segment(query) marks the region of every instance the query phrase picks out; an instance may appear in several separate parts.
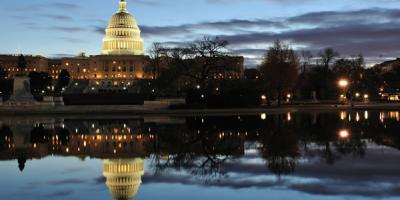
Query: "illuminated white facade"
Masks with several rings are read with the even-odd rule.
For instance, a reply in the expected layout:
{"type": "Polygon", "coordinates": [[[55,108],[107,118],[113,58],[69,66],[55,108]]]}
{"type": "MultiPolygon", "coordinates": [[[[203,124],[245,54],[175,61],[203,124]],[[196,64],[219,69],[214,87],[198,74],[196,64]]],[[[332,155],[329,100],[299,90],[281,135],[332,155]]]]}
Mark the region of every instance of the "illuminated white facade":
{"type": "Polygon", "coordinates": [[[120,0],[119,5],[119,10],[111,19],[105,31],[105,37],[103,40],[102,55],[144,55],[144,43],[142,38],[140,34],[141,32],[139,28],[135,18],[128,12],[126,5],[127,4],[126,0],[120,0]]]}

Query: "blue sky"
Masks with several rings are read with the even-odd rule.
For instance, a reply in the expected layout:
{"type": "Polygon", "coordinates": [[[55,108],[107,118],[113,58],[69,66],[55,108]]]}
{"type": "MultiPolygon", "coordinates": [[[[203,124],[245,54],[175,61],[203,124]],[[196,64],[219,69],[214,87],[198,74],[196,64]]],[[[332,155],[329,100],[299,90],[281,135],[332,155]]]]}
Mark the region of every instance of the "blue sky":
{"type": "MultiPolygon", "coordinates": [[[[297,50],[311,50],[315,52],[327,47],[332,47],[338,50],[343,57],[362,53],[366,56],[369,63],[373,63],[390,58],[400,57],[400,9],[400,1],[393,0],[325,0],[128,0],[128,9],[136,18],[141,28],[147,49],[154,42],[159,42],[176,45],[200,38],[204,35],[218,36],[231,42],[229,47],[233,54],[246,56],[246,66],[251,67],[256,65],[271,42],[277,39],[284,40],[297,50]]],[[[2,27],[0,41],[0,54],[24,53],[54,57],[73,55],[83,52],[92,55],[100,54],[103,30],[118,7],[118,0],[15,0],[1,2],[0,15],[2,27]]]]}

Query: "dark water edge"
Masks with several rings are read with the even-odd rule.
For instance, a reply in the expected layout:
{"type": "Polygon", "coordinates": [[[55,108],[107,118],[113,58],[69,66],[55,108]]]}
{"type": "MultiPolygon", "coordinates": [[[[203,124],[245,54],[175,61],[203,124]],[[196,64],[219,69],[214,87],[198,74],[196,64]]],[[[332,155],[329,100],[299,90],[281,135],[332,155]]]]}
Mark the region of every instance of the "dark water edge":
{"type": "Polygon", "coordinates": [[[175,117],[165,116],[121,116],[17,117],[0,117],[0,199],[183,199],[365,199],[400,199],[400,193],[400,133],[400,111],[343,111],[341,112],[301,112],[297,113],[289,112],[279,114],[261,113],[244,115],[175,117]]]}
{"type": "Polygon", "coordinates": [[[6,118],[11,116],[22,117],[32,116],[41,117],[45,116],[62,117],[60,118],[77,116],[84,117],[96,115],[97,116],[107,116],[111,118],[118,115],[128,117],[133,115],[142,116],[146,115],[153,116],[163,115],[184,117],[191,116],[208,116],[212,115],[227,116],[240,114],[241,115],[256,115],[264,112],[272,114],[280,114],[290,112],[303,112],[307,113],[324,112],[335,112],[346,111],[351,112],[353,111],[358,112],[367,110],[376,112],[383,111],[387,111],[400,110],[400,103],[382,103],[376,102],[348,104],[343,105],[330,103],[313,103],[297,104],[280,106],[266,107],[213,109],[193,108],[185,108],[177,109],[169,108],[167,102],[151,102],[151,101],[144,105],[93,105],[59,106],[52,107],[40,105],[32,105],[34,106],[24,105],[16,106],[16,105],[0,107],[0,117],[6,118]]]}

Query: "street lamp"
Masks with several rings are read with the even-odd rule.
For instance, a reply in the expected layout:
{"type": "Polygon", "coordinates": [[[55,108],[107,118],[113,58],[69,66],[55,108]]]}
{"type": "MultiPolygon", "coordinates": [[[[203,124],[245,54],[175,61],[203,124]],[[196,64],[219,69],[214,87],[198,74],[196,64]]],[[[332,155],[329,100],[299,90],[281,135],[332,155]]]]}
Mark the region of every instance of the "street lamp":
{"type": "Polygon", "coordinates": [[[263,96],[262,94],[260,98],[261,100],[261,105],[267,105],[267,96],[263,94],[263,96]]]}
{"type": "Polygon", "coordinates": [[[338,81],[338,85],[341,90],[342,90],[342,94],[340,96],[340,100],[343,104],[345,102],[346,98],[346,90],[348,87],[350,83],[349,82],[347,79],[341,78],[343,79],[339,79],[338,81]]]}
{"type": "Polygon", "coordinates": [[[364,96],[364,100],[366,103],[369,99],[369,94],[364,94],[363,98],[364,96]]]}

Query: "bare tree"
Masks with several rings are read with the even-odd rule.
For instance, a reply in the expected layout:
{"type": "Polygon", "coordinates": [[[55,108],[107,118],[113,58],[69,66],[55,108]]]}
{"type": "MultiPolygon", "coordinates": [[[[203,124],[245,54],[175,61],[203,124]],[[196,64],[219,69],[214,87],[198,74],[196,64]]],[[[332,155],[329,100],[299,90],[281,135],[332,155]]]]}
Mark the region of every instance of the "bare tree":
{"type": "Polygon", "coordinates": [[[330,65],[333,61],[335,58],[339,56],[339,53],[334,50],[335,49],[329,48],[327,48],[325,49],[319,53],[320,58],[323,66],[326,72],[327,71],[328,71],[330,65]]]}
{"type": "Polygon", "coordinates": [[[339,53],[334,50],[335,49],[329,48],[327,48],[322,51],[319,54],[322,66],[323,66],[323,81],[321,84],[323,89],[321,92],[323,97],[328,98],[330,93],[330,82],[329,78],[330,66],[334,59],[339,56],[339,53]]]}
{"type": "Polygon", "coordinates": [[[362,53],[359,53],[354,59],[354,60],[356,67],[356,68],[361,69],[365,67],[365,61],[364,57],[362,53]]]}
{"type": "Polygon", "coordinates": [[[228,42],[224,40],[220,40],[217,36],[216,38],[204,37],[202,40],[198,40],[191,44],[190,48],[195,55],[199,60],[200,64],[199,69],[200,74],[198,74],[200,79],[200,83],[204,83],[207,78],[209,77],[211,72],[215,70],[226,70],[230,67],[226,65],[227,52],[226,47],[228,44],[228,42]]]}
{"type": "Polygon", "coordinates": [[[310,51],[302,50],[304,51],[301,51],[302,62],[302,66],[301,73],[304,74],[306,72],[307,68],[311,63],[312,60],[314,56],[313,55],[310,51]]]}
{"type": "Polygon", "coordinates": [[[158,79],[160,75],[160,71],[161,59],[162,56],[166,50],[162,45],[163,44],[159,43],[155,42],[157,43],[153,43],[149,53],[150,59],[151,57],[152,71],[153,79],[158,79]]]}
{"type": "Polygon", "coordinates": [[[178,48],[173,48],[168,50],[168,57],[171,58],[169,69],[176,72],[176,75],[180,76],[184,76],[193,79],[197,82],[199,82],[198,79],[200,79],[197,73],[197,68],[194,66],[196,65],[195,60],[195,55],[191,49],[187,47],[180,47],[178,48]]]}
{"type": "Polygon", "coordinates": [[[221,70],[232,70],[227,61],[228,55],[226,48],[229,42],[216,38],[205,37],[201,40],[197,40],[190,44],[185,47],[174,48],[169,50],[169,57],[172,58],[171,67],[176,67],[179,74],[195,80],[196,83],[202,85],[207,81],[214,71],[221,70]]]}

